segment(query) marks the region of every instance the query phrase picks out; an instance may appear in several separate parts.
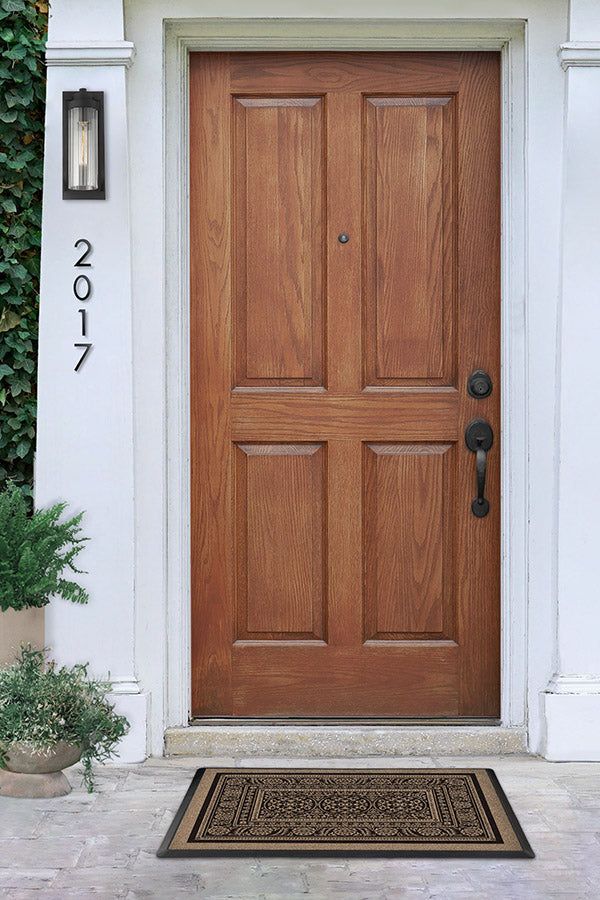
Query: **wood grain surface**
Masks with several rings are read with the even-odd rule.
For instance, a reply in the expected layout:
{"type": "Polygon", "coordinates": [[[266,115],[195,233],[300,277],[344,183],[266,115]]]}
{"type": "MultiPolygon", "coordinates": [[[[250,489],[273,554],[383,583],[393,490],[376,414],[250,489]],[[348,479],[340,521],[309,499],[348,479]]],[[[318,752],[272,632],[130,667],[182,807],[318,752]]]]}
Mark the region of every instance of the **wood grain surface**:
{"type": "Polygon", "coordinates": [[[500,573],[500,65],[497,53],[192,53],[190,68],[191,389],[192,713],[201,716],[493,717],[499,715],[500,573]],[[474,454],[465,447],[464,430],[475,416],[488,419],[496,435],[488,459],[489,516],[478,520],[470,510],[476,487],[474,454]],[[466,393],[467,376],[478,367],[490,373],[495,387],[489,397],[478,401],[466,393]]]}

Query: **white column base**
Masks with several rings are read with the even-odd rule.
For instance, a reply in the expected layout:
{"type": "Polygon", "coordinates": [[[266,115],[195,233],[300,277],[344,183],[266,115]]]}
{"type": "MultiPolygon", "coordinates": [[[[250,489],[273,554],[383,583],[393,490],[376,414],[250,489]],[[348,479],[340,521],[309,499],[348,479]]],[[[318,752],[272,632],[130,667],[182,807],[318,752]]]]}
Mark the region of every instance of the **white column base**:
{"type": "Polygon", "coordinates": [[[546,731],[545,749],[543,755],[546,759],[554,761],[600,761],[600,677],[570,676],[556,676],[542,696],[543,701],[546,731]]]}
{"type": "Polygon", "coordinates": [[[147,740],[149,695],[139,691],[135,682],[131,683],[113,683],[113,691],[109,696],[109,700],[113,703],[118,714],[126,716],[130,724],[129,731],[119,744],[117,752],[113,761],[116,764],[125,764],[142,763],[148,757],[147,740]]]}

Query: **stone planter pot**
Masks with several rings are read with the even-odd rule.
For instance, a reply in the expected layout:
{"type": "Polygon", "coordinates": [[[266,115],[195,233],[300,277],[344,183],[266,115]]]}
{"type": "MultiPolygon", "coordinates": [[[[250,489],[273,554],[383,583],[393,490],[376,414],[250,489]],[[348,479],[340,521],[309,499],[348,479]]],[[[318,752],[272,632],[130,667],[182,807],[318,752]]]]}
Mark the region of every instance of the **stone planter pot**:
{"type": "Polygon", "coordinates": [[[4,769],[0,769],[0,796],[36,798],[45,798],[62,796],[71,792],[71,787],[62,770],[79,762],[82,750],[76,745],[61,741],[47,751],[36,751],[26,742],[15,742],[9,746],[4,769]]]}
{"type": "Polygon", "coordinates": [[[20,645],[30,643],[35,647],[42,647],[44,643],[44,610],[39,608],[32,608],[16,611],[11,609],[4,611],[0,610],[0,667],[7,666],[13,663],[19,654],[20,645]]]}

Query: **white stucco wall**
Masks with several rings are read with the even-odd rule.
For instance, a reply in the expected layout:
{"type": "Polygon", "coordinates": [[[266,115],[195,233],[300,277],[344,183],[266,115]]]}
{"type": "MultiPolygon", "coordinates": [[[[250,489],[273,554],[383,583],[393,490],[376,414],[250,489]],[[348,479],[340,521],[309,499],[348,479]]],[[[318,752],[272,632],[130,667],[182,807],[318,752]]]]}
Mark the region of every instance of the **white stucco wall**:
{"type": "MultiPolygon", "coordinates": [[[[166,208],[164,19],[303,17],[429,20],[433,34],[443,19],[487,21],[491,33],[497,19],[526,22],[524,99],[526,143],[512,152],[524,153],[526,215],[522,234],[504,234],[506,266],[523,266],[521,295],[513,290],[515,309],[505,341],[523,340],[527,418],[512,425],[527,432],[528,484],[519,489],[526,526],[515,536],[524,549],[523,592],[526,596],[526,647],[514,669],[515,693],[526,680],[526,696],[514,699],[509,725],[527,716],[532,750],[546,752],[549,716],[553,716],[553,675],[579,675],[578,694],[588,699],[598,665],[594,644],[580,635],[600,625],[587,584],[598,583],[593,545],[599,531],[593,510],[580,508],[579,443],[573,436],[581,423],[576,384],[597,385],[598,353],[580,354],[577,348],[591,344],[597,328],[598,238],[592,219],[600,198],[588,186],[600,148],[599,126],[585,123],[585,108],[593,109],[598,67],[562,70],[557,50],[564,41],[600,40],[595,4],[574,0],[570,27],[566,0],[436,0],[313,2],[294,0],[209,0],[200,7],[195,0],[127,0],[123,26],[119,0],[54,0],[49,54],[74,62],[49,68],[40,360],[40,410],[36,493],[39,504],[63,497],[87,512],[86,527],[91,540],[84,559],[92,601],[80,610],[56,601],[47,613],[47,638],[61,659],[91,659],[93,670],[114,677],[120,701],[136,722],[125,758],[139,758],[146,745],[146,712],[149,749],[159,754],[165,724],[185,724],[187,706],[185,606],[168,604],[168,591],[186,592],[185,572],[167,548],[186,543],[184,465],[167,452],[170,432],[185,430],[185,397],[175,405],[167,387],[178,347],[184,368],[185,333],[174,337],[176,300],[166,287],[181,247],[165,238],[177,233],[178,209],[166,208]],[[106,91],[108,194],[106,202],[62,201],[60,189],[60,92],[82,86],[106,91]],[[94,244],[93,297],[90,303],[90,335],[96,346],[80,374],[72,373],[78,317],[71,292],[75,238],[86,237],[94,244]],[[566,121],[567,166],[563,197],[563,140],[566,121]],[[566,79],[574,101],[565,120],[566,79]],[[125,40],[136,45],[134,64],[126,69],[129,48],[125,40]],[[562,450],[560,509],[558,503],[559,446],[562,450]],[[565,305],[560,333],[561,286],[565,305]],[[576,136],[586,128],[582,146],[576,136]],[[104,58],[90,66],[93,54],[104,58]]],[[[588,733],[589,754],[600,753],[600,734],[588,733]]],[[[588,417],[584,431],[587,446],[599,436],[588,417]]],[[[576,748],[568,741],[553,754],[572,756],[576,748]]],[[[569,694],[562,693],[557,703],[569,705],[569,694]]]]}

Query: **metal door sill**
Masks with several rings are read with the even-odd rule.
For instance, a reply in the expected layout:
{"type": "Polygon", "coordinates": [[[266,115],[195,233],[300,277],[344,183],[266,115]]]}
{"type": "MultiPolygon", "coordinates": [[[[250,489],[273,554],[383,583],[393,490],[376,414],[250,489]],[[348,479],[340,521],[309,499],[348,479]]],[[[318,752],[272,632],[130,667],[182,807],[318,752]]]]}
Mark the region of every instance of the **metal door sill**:
{"type": "Polygon", "coordinates": [[[224,717],[193,717],[189,723],[191,727],[200,726],[252,726],[256,727],[301,726],[317,726],[344,727],[351,726],[362,727],[369,726],[392,727],[446,727],[501,726],[501,721],[497,718],[482,717],[458,718],[390,718],[368,717],[224,717]]]}

